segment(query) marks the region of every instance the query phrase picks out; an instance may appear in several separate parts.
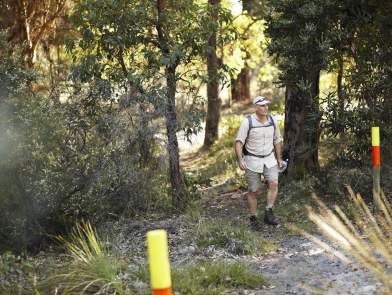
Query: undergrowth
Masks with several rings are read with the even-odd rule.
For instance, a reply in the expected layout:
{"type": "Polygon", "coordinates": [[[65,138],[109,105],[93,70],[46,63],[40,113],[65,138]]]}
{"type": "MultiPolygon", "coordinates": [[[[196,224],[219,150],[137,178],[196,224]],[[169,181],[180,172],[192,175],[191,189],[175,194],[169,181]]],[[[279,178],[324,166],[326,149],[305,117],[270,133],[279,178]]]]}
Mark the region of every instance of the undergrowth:
{"type": "Polygon", "coordinates": [[[69,253],[70,260],[64,264],[58,272],[50,276],[39,284],[40,291],[44,294],[52,294],[50,293],[62,294],[134,294],[125,285],[120,278],[121,273],[125,270],[125,264],[121,259],[110,253],[89,223],[82,222],[76,225],[68,237],[61,236],[57,238],[69,253]]]}
{"type": "Polygon", "coordinates": [[[192,237],[199,249],[204,250],[210,248],[215,248],[224,249],[233,254],[240,255],[263,254],[277,250],[277,245],[270,241],[261,238],[250,230],[249,226],[245,224],[241,224],[235,225],[227,222],[227,221],[215,219],[215,220],[201,218],[191,233],[192,237]]]}
{"type": "Polygon", "coordinates": [[[211,262],[203,261],[197,263],[182,267],[174,270],[173,275],[173,288],[175,292],[179,294],[200,295],[217,295],[224,294],[225,290],[233,288],[256,289],[260,289],[269,285],[265,278],[261,275],[245,266],[244,264],[237,262],[223,262],[225,261],[211,262]]]}
{"type": "Polygon", "coordinates": [[[241,122],[241,116],[233,116],[222,121],[223,128],[227,130],[221,136],[218,141],[211,147],[210,151],[202,153],[193,161],[191,169],[188,169],[187,173],[188,177],[192,178],[194,183],[203,186],[210,186],[214,184],[223,182],[230,178],[239,179],[238,175],[239,171],[237,171],[237,161],[234,152],[234,138],[241,122]]]}
{"type": "Polygon", "coordinates": [[[34,273],[35,273],[32,259],[28,257],[24,257],[20,255],[15,255],[10,252],[4,252],[0,257],[0,294],[25,294],[25,289],[30,289],[34,279],[34,273]]]}

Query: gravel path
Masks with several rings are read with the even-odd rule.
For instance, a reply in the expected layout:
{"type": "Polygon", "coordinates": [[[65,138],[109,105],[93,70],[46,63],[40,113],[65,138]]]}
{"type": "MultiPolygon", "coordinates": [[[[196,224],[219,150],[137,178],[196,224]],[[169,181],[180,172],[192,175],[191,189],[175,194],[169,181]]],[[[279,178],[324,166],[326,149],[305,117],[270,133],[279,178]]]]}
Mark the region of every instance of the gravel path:
{"type": "MultiPolygon", "coordinates": [[[[185,265],[200,259],[242,261],[250,265],[267,278],[271,286],[265,289],[259,290],[237,290],[228,294],[260,295],[265,294],[295,294],[299,295],[318,294],[344,294],[367,295],[379,294],[381,286],[368,272],[357,265],[344,263],[331,255],[314,243],[303,237],[290,235],[280,239],[276,237],[274,229],[269,226],[259,233],[265,238],[273,240],[279,246],[276,252],[261,256],[237,256],[225,250],[212,248],[202,253],[198,251],[196,246],[188,241],[189,237],[187,223],[182,217],[152,222],[130,222],[130,224],[123,223],[119,226],[123,229],[118,243],[121,253],[139,257],[136,261],[145,262],[145,235],[148,230],[159,228],[167,229],[169,236],[170,260],[173,267],[185,265]],[[325,292],[323,293],[311,292],[310,288],[316,288],[325,292]]],[[[247,214],[246,206],[243,200],[243,192],[233,191],[213,198],[207,197],[201,205],[208,210],[207,216],[215,218],[232,219],[245,219],[247,214]]],[[[187,142],[183,137],[179,136],[180,150],[187,153],[191,150],[195,151],[203,144],[203,133],[192,136],[192,143],[187,142]]]]}
{"type": "MultiPolygon", "coordinates": [[[[272,240],[279,245],[278,251],[261,257],[242,257],[244,260],[257,265],[258,270],[269,280],[275,288],[247,293],[251,294],[316,294],[304,289],[305,286],[312,287],[324,290],[328,294],[344,294],[367,295],[377,294],[381,285],[375,281],[369,273],[358,265],[345,263],[332,255],[313,242],[301,236],[291,235],[282,238],[278,238],[273,227],[267,226],[259,233],[265,238],[272,240]]],[[[247,212],[246,205],[244,199],[244,192],[238,191],[234,191],[209,200],[203,205],[209,209],[209,213],[220,218],[246,218],[247,212]]],[[[331,244],[320,235],[318,238],[329,244],[331,244]]]]}
{"type": "MultiPolygon", "coordinates": [[[[225,259],[242,260],[256,267],[259,272],[268,279],[273,288],[261,290],[245,290],[239,294],[302,294],[318,294],[315,292],[311,292],[309,288],[316,288],[325,291],[319,294],[342,294],[371,295],[380,293],[381,285],[368,272],[357,265],[344,263],[304,237],[298,236],[290,236],[279,240],[272,228],[265,228],[260,234],[266,238],[274,241],[280,246],[277,252],[258,257],[250,256],[235,256],[224,251],[214,249],[204,254],[211,259],[225,259]]],[[[208,215],[217,218],[225,218],[233,220],[237,218],[242,219],[246,218],[247,213],[246,206],[243,200],[243,193],[238,191],[224,194],[213,198],[207,197],[202,206],[208,210],[208,215]]],[[[198,258],[193,246],[182,248],[178,250],[173,242],[172,256],[174,264],[190,263],[198,258]]],[[[204,133],[201,132],[191,137],[192,143],[187,142],[183,137],[179,136],[179,145],[182,152],[182,158],[186,158],[186,154],[197,151],[203,143],[204,133]]],[[[172,234],[172,239],[179,238],[172,234]]],[[[205,197],[212,193],[206,192],[205,197]]]]}
{"type": "MultiPolygon", "coordinates": [[[[327,253],[317,245],[301,236],[290,236],[280,240],[274,240],[278,245],[278,251],[269,254],[253,256],[249,255],[235,255],[223,249],[212,248],[201,253],[194,244],[189,242],[188,230],[184,218],[180,217],[175,219],[167,219],[154,222],[122,223],[121,228],[126,229],[117,244],[123,254],[135,257],[135,263],[145,263],[145,235],[148,230],[159,228],[165,228],[169,234],[170,261],[173,268],[189,264],[199,260],[207,259],[213,261],[221,260],[234,261],[242,261],[267,278],[272,286],[261,290],[238,290],[238,292],[227,294],[246,294],[250,295],[275,294],[296,294],[300,295],[315,294],[343,294],[370,295],[377,294],[382,286],[374,280],[370,274],[357,265],[344,263],[327,253]],[[321,289],[326,293],[313,293],[305,286],[321,289]]],[[[266,237],[273,239],[273,230],[269,229],[269,233],[261,233],[266,237]]]]}
{"type": "Polygon", "coordinates": [[[267,278],[275,288],[255,292],[254,294],[315,294],[305,289],[304,285],[317,288],[324,290],[328,294],[344,294],[367,295],[376,294],[380,286],[371,276],[370,274],[355,265],[344,263],[327,253],[312,242],[302,237],[293,237],[279,241],[280,247],[278,252],[268,255],[260,262],[259,268],[262,274],[267,278]]]}

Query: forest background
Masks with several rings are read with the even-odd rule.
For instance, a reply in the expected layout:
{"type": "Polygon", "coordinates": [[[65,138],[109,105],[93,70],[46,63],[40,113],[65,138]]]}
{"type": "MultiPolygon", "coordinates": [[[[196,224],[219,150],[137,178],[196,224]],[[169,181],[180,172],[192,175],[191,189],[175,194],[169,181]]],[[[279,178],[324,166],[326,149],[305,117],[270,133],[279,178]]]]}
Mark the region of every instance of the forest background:
{"type": "Polygon", "coordinates": [[[234,180],[238,188],[243,185],[232,148],[232,140],[242,118],[234,114],[239,106],[247,106],[254,95],[265,95],[273,100],[271,112],[279,116],[284,137],[283,158],[289,160],[289,168],[282,181],[289,183],[312,179],[312,189],[322,196],[344,194],[344,185],[353,185],[367,200],[371,202],[371,126],[380,126],[382,159],[382,186],[387,194],[391,191],[392,121],[392,3],[383,1],[326,0],[244,1],[215,0],[97,1],[87,0],[15,1],[1,0],[0,5],[0,202],[0,250],[33,251],[46,248],[49,236],[66,232],[77,220],[89,220],[94,224],[160,212],[179,214],[200,197],[198,189],[215,179],[204,170],[188,172],[182,166],[178,141],[189,139],[202,132],[205,140],[200,155],[213,159],[217,151],[223,147],[231,150],[213,171],[226,171],[218,181],[234,180]],[[228,113],[223,120],[221,111],[228,113]]]}

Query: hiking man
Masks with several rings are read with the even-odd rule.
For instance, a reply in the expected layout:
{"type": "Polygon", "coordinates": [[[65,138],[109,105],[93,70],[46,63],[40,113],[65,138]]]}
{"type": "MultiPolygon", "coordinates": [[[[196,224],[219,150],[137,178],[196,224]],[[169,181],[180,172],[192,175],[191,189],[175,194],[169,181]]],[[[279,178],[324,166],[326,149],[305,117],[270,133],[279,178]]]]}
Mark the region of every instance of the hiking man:
{"type": "Polygon", "coordinates": [[[261,181],[261,174],[268,183],[267,202],[264,218],[264,223],[272,225],[279,225],[273,213],[273,208],[278,192],[278,180],[279,168],[284,165],[281,155],[281,137],[277,121],[268,112],[268,105],[271,101],[261,95],[252,100],[255,107],[255,113],[249,116],[242,121],[235,140],[235,150],[239,166],[241,170],[245,170],[245,175],[248,185],[247,202],[250,215],[250,221],[252,228],[258,229],[260,225],[257,218],[257,195],[262,192],[263,187],[261,181]]]}

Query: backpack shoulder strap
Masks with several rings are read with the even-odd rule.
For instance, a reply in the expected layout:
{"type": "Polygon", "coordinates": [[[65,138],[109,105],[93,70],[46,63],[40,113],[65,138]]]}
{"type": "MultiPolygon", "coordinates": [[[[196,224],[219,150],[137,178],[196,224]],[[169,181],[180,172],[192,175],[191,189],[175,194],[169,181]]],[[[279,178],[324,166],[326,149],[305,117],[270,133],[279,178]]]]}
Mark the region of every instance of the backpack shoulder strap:
{"type": "Polygon", "coordinates": [[[274,127],[274,131],[276,128],[275,123],[271,115],[268,115],[268,117],[270,124],[274,127]]]}
{"type": "Polygon", "coordinates": [[[247,118],[249,126],[246,139],[249,137],[249,134],[252,127],[253,127],[251,115],[248,115],[247,118]]]}
{"type": "Polygon", "coordinates": [[[248,124],[248,130],[247,135],[245,139],[245,141],[243,145],[243,154],[245,155],[249,154],[248,153],[245,146],[246,146],[246,143],[250,133],[251,128],[253,127],[252,122],[251,115],[249,115],[247,116],[248,124]]]}

